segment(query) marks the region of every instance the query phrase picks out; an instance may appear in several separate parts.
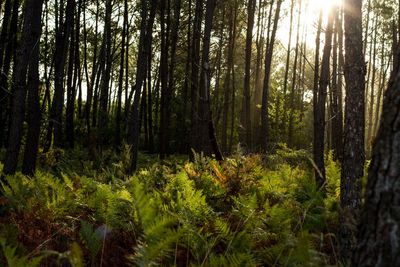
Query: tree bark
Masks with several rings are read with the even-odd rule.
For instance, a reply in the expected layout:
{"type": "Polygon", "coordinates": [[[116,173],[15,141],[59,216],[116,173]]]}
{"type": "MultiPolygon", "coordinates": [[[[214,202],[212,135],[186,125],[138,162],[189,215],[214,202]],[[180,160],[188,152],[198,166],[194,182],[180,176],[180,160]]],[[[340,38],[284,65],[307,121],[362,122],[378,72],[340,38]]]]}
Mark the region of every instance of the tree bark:
{"type": "Polygon", "coordinates": [[[137,167],[138,146],[139,142],[139,106],[141,94],[142,86],[146,75],[147,65],[147,57],[150,53],[152,34],[153,30],[153,26],[158,0],[152,0],[150,4],[150,14],[148,17],[147,6],[147,1],[143,0],[141,2],[142,7],[141,15],[140,38],[138,46],[138,56],[136,74],[136,81],[134,90],[135,94],[133,102],[131,109],[131,115],[130,122],[132,129],[129,135],[129,142],[132,147],[132,153],[130,170],[131,174],[137,167]]]}
{"type": "Polygon", "coordinates": [[[400,199],[399,191],[400,169],[400,96],[399,92],[400,84],[400,73],[398,67],[393,74],[394,80],[390,85],[385,97],[381,125],[374,146],[373,155],[368,177],[368,181],[365,195],[366,201],[361,216],[358,234],[358,244],[352,262],[352,266],[358,266],[362,267],[373,266],[400,266],[400,234],[398,230],[400,226],[400,219],[398,214],[400,199]]]}
{"type": "Polygon", "coordinates": [[[245,65],[244,87],[243,88],[242,105],[241,120],[240,131],[241,143],[247,150],[252,147],[251,140],[251,119],[250,102],[251,98],[250,91],[251,65],[253,36],[254,18],[256,6],[256,0],[248,0],[247,10],[248,10],[247,28],[246,37],[245,65]]]}
{"type": "Polygon", "coordinates": [[[116,113],[116,126],[115,141],[115,145],[117,148],[121,146],[121,132],[122,110],[122,96],[124,85],[124,71],[125,63],[126,41],[126,36],[128,21],[128,0],[124,0],[124,12],[123,27],[121,37],[121,47],[120,64],[118,84],[117,108],[116,113]]]}
{"type": "Polygon", "coordinates": [[[296,86],[298,87],[299,86],[296,82],[298,74],[299,47],[300,43],[299,44],[300,38],[300,33],[301,13],[302,1],[299,2],[298,18],[297,25],[296,44],[294,60],[292,79],[291,85],[290,100],[290,107],[289,120],[288,135],[287,142],[289,147],[293,147],[294,140],[293,139],[295,118],[295,111],[296,107],[295,103],[296,93],[296,86]]]}
{"type": "MultiPolygon", "coordinates": [[[[4,12],[2,20],[3,20],[2,25],[0,36],[0,71],[1,69],[0,77],[0,81],[7,80],[8,77],[5,76],[3,65],[3,61],[7,40],[9,37],[8,31],[11,18],[12,4],[11,0],[6,0],[4,8],[4,12]]],[[[6,124],[6,119],[5,121],[6,113],[5,115],[8,97],[7,96],[8,92],[4,89],[0,89],[0,147],[4,146],[4,139],[6,124]]]]}
{"type": "Polygon", "coordinates": [[[341,15],[338,9],[336,12],[335,25],[334,37],[333,56],[333,67],[332,94],[332,102],[331,106],[332,120],[331,130],[332,134],[332,142],[333,154],[334,160],[341,160],[342,156],[343,142],[342,135],[343,137],[343,121],[342,108],[340,104],[341,100],[342,81],[341,80],[341,65],[339,62],[338,49],[342,48],[339,44],[339,34],[341,34],[342,23],[340,17],[341,15]]]}
{"type": "Polygon", "coordinates": [[[38,57],[32,56],[31,50],[35,45],[39,46],[41,31],[41,24],[42,0],[27,0],[25,7],[25,17],[22,32],[20,46],[17,51],[17,55],[14,68],[13,83],[13,88],[11,122],[9,136],[9,140],[4,167],[4,174],[14,174],[16,170],[18,162],[18,157],[20,150],[21,142],[23,131],[23,122],[25,114],[25,105],[27,78],[28,64],[32,63],[32,69],[36,63],[32,62],[37,60],[38,57]]]}
{"type": "Polygon", "coordinates": [[[104,72],[102,76],[101,88],[100,92],[99,111],[99,116],[100,138],[100,146],[105,146],[108,142],[107,134],[108,130],[108,109],[109,107],[108,102],[110,97],[109,93],[110,85],[110,79],[112,68],[112,57],[111,52],[112,40],[111,25],[112,1],[110,0],[106,0],[105,23],[104,29],[105,59],[105,65],[104,72]]]}
{"type": "Polygon", "coordinates": [[[231,84],[232,80],[231,76],[234,63],[234,55],[236,31],[236,0],[235,2],[235,6],[230,6],[229,19],[228,53],[227,56],[227,68],[225,76],[224,86],[223,107],[222,121],[221,134],[221,147],[223,152],[226,153],[228,152],[228,125],[229,105],[231,101],[231,92],[232,88],[231,84]]]}
{"type": "MultiPolygon", "coordinates": [[[[199,136],[198,133],[198,100],[199,90],[200,52],[201,28],[203,13],[203,0],[196,0],[195,13],[193,23],[192,45],[191,58],[191,104],[191,138],[190,145],[191,149],[197,151],[199,146],[198,140],[199,136]]],[[[189,151],[191,157],[193,152],[189,151]]]]}
{"type": "Polygon", "coordinates": [[[372,77],[370,83],[371,83],[370,92],[368,114],[368,118],[367,139],[367,157],[369,158],[371,155],[372,146],[373,130],[373,118],[374,110],[375,96],[376,74],[377,70],[376,66],[377,48],[377,42],[378,24],[376,21],[375,25],[373,42],[372,57],[372,77]]]}
{"type": "Polygon", "coordinates": [[[345,121],[344,136],[344,145],[343,160],[341,174],[341,204],[342,212],[340,218],[340,224],[339,237],[341,257],[343,261],[349,260],[355,243],[355,234],[352,225],[358,221],[361,201],[361,179],[364,173],[365,153],[364,149],[365,117],[365,65],[363,52],[362,21],[362,0],[346,0],[345,11],[345,67],[346,93],[345,121]]]}
{"type": "Polygon", "coordinates": [[[269,125],[269,112],[268,108],[269,102],[270,78],[272,62],[274,47],[280,14],[282,2],[282,0],[278,0],[274,18],[273,28],[272,31],[271,36],[269,39],[266,51],[265,60],[264,80],[263,89],[262,103],[261,112],[261,134],[260,134],[262,141],[261,141],[263,153],[267,153],[269,149],[270,142],[269,125]]]}
{"type": "Polygon", "coordinates": [[[62,117],[64,102],[64,71],[71,29],[73,21],[73,14],[75,1],[67,0],[66,14],[66,18],[56,33],[56,39],[54,61],[55,68],[54,79],[54,94],[51,111],[45,150],[46,151],[51,147],[53,133],[54,131],[54,146],[59,147],[63,146],[62,123],[62,117]]]}
{"type": "Polygon", "coordinates": [[[215,129],[212,118],[210,102],[210,67],[209,63],[210,43],[212,26],[213,24],[214,12],[216,4],[216,0],[207,0],[206,4],[205,23],[202,54],[202,67],[200,75],[199,107],[199,146],[199,152],[204,152],[204,155],[211,156],[213,152],[217,160],[222,160],[223,158],[218,146],[215,134],[215,129]]]}
{"type": "MultiPolygon", "coordinates": [[[[285,70],[283,85],[283,112],[282,121],[280,126],[281,128],[281,132],[282,136],[286,137],[286,126],[288,102],[287,99],[287,93],[289,76],[290,62],[290,58],[292,47],[292,40],[294,9],[295,4],[294,0],[291,0],[290,11],[289,33],[289,38],[288,42],[286,59],[285,70]]],[[[279,102],[277,103],[278,107],[279,109],[279,102]]]]}
{"type": "MultiPolygon", "coordinates": [[[[33,175],[35,171],[36,167],[36,163],[39,146],[39,142],[41,122],[41,111],[40,107],[39,86],[39,59],[40,45],[38,41],[33,47],[31,57],[28,68],[28,82],[27,86],[28,94],[27,115],[28,129],[24,152],[24,155],[22,169],[22,173],[26,175],[33,175]]],[[[30,27],[37,27],[36,31],[41,32],[40,22],[30,27]]],[[[37,8],[35,8],[35,12],[41,12],[37,8]]],[[[39,15],[35,13],[35,17],[39,15]]]]}
{"type": "MultiPolygon", "coordinates": [[[[5,126],[0,130],[0,136],[6,136],[6,139],[2,141],[6,143],[8,142],[7,137],[9,136],[7,130],[9,131],[11,121],[10,117],[11,113],[11,106],[12,100],[10,96],[13,94],[13,87],[9,85],[9,77],[11,66],[12,60],[16,58],[16,50],[18,42],[18,24],[20,0],[14,0],[12,7],[12,13],[7,32],[8,38],[6,38],[6,45],[4,53],[4,59],[0,53],[0,57],[3,61],[1,67],[0,83],[0,87],[4,93],[4,89],[5,91],[3,102],[5,108],[3,114],[4,114],[4,118],[0,120],[5,122],[1,123],[5,126]]],[[[0,110],[1,113],[1,107],[0,110]]]]}
{"type": "Polygon", "coordinates": [[[325,135],[325,124],[326,126],[325,117],[326,112],[325,109],[326,105],[327,89],[329,84],[330,74],[330,60],[332,48],[332,41],[333,25],[335,14],[333,7],[329,14],[328,23],[325,34],[325,44],[324,48],[322,61],[321,66],[321,74],[319,79],[318,98],[316,112],[316,131],[317,135],[314,141],[314,161],[316,165],[317,169],[315,175],[317,184],[321,189],[324,185],[326,180],[325,171],[324,155],[325,135]]]}

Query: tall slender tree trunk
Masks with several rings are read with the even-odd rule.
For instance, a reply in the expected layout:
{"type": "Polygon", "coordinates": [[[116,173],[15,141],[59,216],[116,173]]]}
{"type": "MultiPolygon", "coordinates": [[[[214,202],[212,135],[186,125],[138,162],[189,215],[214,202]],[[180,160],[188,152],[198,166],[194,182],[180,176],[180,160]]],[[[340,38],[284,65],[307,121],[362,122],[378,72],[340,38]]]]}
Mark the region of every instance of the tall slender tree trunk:
{"type": "MultiPolygon", "coordinates": [[[[50,147],[52,142],[53,134],[54,132],[54,146],[59,147],[63,146],[62,123],[62,117],[64,102],[64,79],[65,65],[71,29],[73,22],[73,14],[75,1],[67,0],[66,15],[66,19],[59,27],[59,29],[56,33],[56,39],[54,61],[55,68],[54,79],[54,95],[51,110],[50,119],[45,147],[46,152],[50,147]]],[[[61,14],[59,18],[62,18],[61,14]]]]}
{"type": "MultiPolygon", "coordinates": [[[[315,141],[319,139],[319,132],[318,117],[317,113],[319,112],[318,108],[319,100],[319,92],[320,70],[320,47],[321,41],[322,19],[323,12],[321,8],[319,15],[317,29],[316,44],[315,53],[314,72],[313,95],[313,138],[314,142],[313,145],[313,149],[314,161],[320,153],[318,150],[319,148],[315,141]]],[[[324,176],[319,174],[320,170],[318,168],[315,173],[316,180],[317,184],[325,182],[320,178],[324,176]]]]}
{"type": "Polygon", "coordinates": [[[288,131],[288,135],[287,142],[289,147],[293,147],[294,140],[293,139],[294,128],[295,118],[295,111],[296,107],[295,103],[296,93],[296,85],[298,88],[298,84],[296,84],[298,73],[299,48],[300,42],[299,44],[300,38],[300,29],[301,15],[302,1],[300,0],[299,5],[298,15],[296,40],[296,44],[294,60],[292,79],[291,85],[290,100],[289,124],[288,131]]]}
{"type": "Polygon", "coordinates": [[[319,187],[323,187],[325,183],[326,179],[325,174],[324,151],[325,139],[325,116],[326,112],[325,110],[327,93],[327,89],[329,84],[330,74],[330,60],[332,48],[332,42],[333,24],[335,16],[335,10],[332,8],[329,15],[327,28],[325,34],[325,44],[324,48],[322,61],[321,66],[321,73],[319,81],[318,95],[318,99],[316,113],[316,127],[317,125],[316,134],[317,132],[316,138],[314,141],[315,150],[314,159],[317,169],[315,173],[317,183],[319,187]]]}
{"type": "MultiPolygon", "coordinates": [[[[4,5],[4,12],[2,20],[2,26],[0,36],[0,81],[6,81],[8,77],[5,74],[3,66],[3,58],[7,55],[4,55],[7,41],[8,37],[8,31],[11,18],[12,4],[12,0],[6,0],[4,5]]],[[[6,124],[6,113],[7,99],[8,101],[7,93],[3,88],[0,92],[0,147],[4,146],[4,139],[6,124]]]]}
{"type": "Polygon", "coordinates": [[[95,86],[95,82],[98,66],[97,60],[98,54],[97,49],[98,51],[97,38],[98,29],[99,11],[99,5],[97,0],[95,22],[95,37],[93,51],[93,58],[92,71],[90,79],[88,74],[87,51],[87,40],[86,19],[85,10],[84,13],[84,33],[85,55],[85,67],[87,74],[86,73],[87,91],[87,95],[85,109],[85,114],[87,131],[89,136],[91,132],[91,126],[90,113],[92,108],[93,96],[93,90],[95,86]]]}
{"type": "Polygon", "coordinates": [[[138,46],[138,56],[136,74],[136,81],[134,90],[135,94],[133,102],[131,108],[131,115],[130,122],[132,129],[129,135],[129,142],[132,147],[132,152],[130,172],[133,172],[137,167],[138,148],[139,140],[139,106],[142,88],[144,80],[146,75],[147,65],[147,56],[150,52],[154,20],[158,3],[158,0],[152,0],[150,4],[150,13],[148,17],[147,5],[147,1],[143,0],[141,2],[142,9],[141,14],[140,38],[138,46]]]}
{"type": "MultiPolygon", "coordinates": [[[[28,79],[27,88],[28,92],[27,115],[28,128],[27,137],[25,145],[23,162],[22,169],[22,173],[26,175],[33,175],[36,168],[36,163],[39,146],[39,142],[41,122],[41,111],[40,107],[39,86],[39,59],[40,45],[38,41],[33,47],[31,57],[28,68],[28,79]]],[[[41,26],[38,22],[35,30],[41,32],[41,26]]],[[[39,13],[39,10],[34,11],[39,13]]]]}
{"type": "Polygon", "coordinates": [[[160,158],[163,159],[167,156],[169,145],[168,147],[169,123],[169,118],[170,102],[171,97],[170,90],[168,82],[171,77],[169,73],[169,67],[168,63],[169,55],[169,45],[170,23],[170,0],[168,0],[168,5],[166,5],[167,0],[161,0],[160,5],[161,46],[160,65],[161,92],[160,120],[160,127],[159,131],[160,141],[159,143],[160,147],[160,158]],[[165,13],[167,7],[167,18],[165,21],[165,13]]]}
{"type": "MultiPolygon", "coordinates": [[[[293,23],[294,11],[295,1],[291,0],[290,9],[290,13],[289,34],[289,38],[288,42],[286,59],[285,70],[283,85],[283,112],[282,121],[280,126],[281,128],[281,132],[282,136],[286,136],[286,131],[287,111],[288,107],[287,94],[289,76],[290,62],[290,58],[292,47],[292,41],[293,23]]],[[[278,107],[276,108],[279,108],[279,104],[278,107]]]]}
{"type": "Polygon", "coordinates": [[[4,174],[11,174],[15,173],[17,166],[23,132],[23,122],[25,115],[25,105],[28,65],[32,67],[32,75],[35,70],[33,69],[39,64],[37,63],[38,57],[38,50],[31,54],[31,49],[36,46],[39,46],[39,42],[41,33],[41,24],[42,0],[28,0],[25,4],[25,17],[22,32],[20,46],[17,51],[17,55],[14,68],[13,83],[13,88],[11,122],[9,137],[9,142],[6,154],[6,158],[4,166],[4,174]]]}
{"type": "Polygon", "coordinates": [[[378,23],[375,23],[374,32],[374,37],[372,41],[373,42],[372,67],[372,77],[370,83],[371,83],[370,92],[368,114],[368,118],[367,139],[367,153],[366,153],[368,158],[371,156],[373,131],[373,118],[374,110],[375,96],[376,74],[377,70],[376,66],[377,50],[377,43],[378,23]]]}
{"type": "MultiPolygon", "coordinates": [[[[261,139],[259,135],[261,132],[260,122],[261,116],[260,108],[262,100],[262,61],[264,52],[263,52],[265,40],[264,35],[264,26],[265,8],[262,4],[262,0],[260,0],[259,4],[257,28],[257,55],[256,62],[255,81],[253,97],[253,104],[256,108],[253,109],[253,114],[252,118],[253,126],[253,148],[258,149],[260,144],[259,141],[261,139]]],[[[270,7],[270,11],[269,15],[271,16],[272,12],[270,7]]],[[[272,2],[269,4],[272,6],[272,2]]]]}
{"type": "Polygon", "coordinates": [[[148,92],[147,97],[148,95],[148,106],[147,104],[148,112],[147,110],[148,116],[148,122],[149,140],[148,149],[149,153],[153,153],[154,151],[154,135],[153,114],[153,97],[151,80],[152,74],[151,68],[152,64],[152,61],[151,52],[148,56],[148,71],[147,78],[148,84],[147,88],[148,92]]]}
{"type": "Polygon", "coordinates": [[[65,128],[66,144],[69,148],[73,148],[74,144],[74,115],[75,99],[74,97],[76,88],[73,80],[74,71],[75,63],[75,28],[73,23],[71,26],[71,33],[69,45],[69,57],[68,61],[67,80],[66,86],[67,90],[67,98],[66,109],[65,128]]]}
{"type": "Polygon", "coordinates": [[[241,142],[247,149],[251,148],[251,119],[250,102],[251,98],[250,91],[251,66],[252,52],[253,36],[254,18],[256,6],[256,0],[248,0],[247,10],[248,10],[247,28],[246,37],[245,67],[244,85],[243,89],[242,104],[241,120],[240,131],[240,136],[241,142]]]}
{"type": "Polygon", "coordinates": [[[269,102],[270,78],[272,62],[274,47],[280,14],[282,2],[282,0],[277,0],[277,6],[275,12],[273,27],[271,35],[269,39],[265,57],[265,64],[264,77],[263,92],[261,112],[261,133],[260,135],[262,139],[261,143],[262,145],[263,152],[266,153],[268,152],[270,145],[269,122],[269,113],[268,106],[269,102]]]}
{"type": "MultiPolygon", "coordinates": [[[[380,76],[380,81],[378,93],[377,103],[377,107],[375,113],[374,123],[373,128],[373,136],[375,139],[378,128],[379,120],[381,115],[381,111],[383,92],[386,85],[386,79],[387,73],[390,63],[388,63],[386,67],[383,65],[381,66],[385,69],[382,71],[381,69],[380,76]]],[[[382,39],[381,44],[382,49],[381,52],[381,63],[382,65],[385,61],[385,47],[386,49],[385,42],[385,34],[382,39]]]]}
{"type": "MultiPolygon", "coordinates": [[[[186,72],[184,79],[183,90],[182,95],[182,99],[185,100],[189,98],[189,87],[191,80],[191,60],[192,45],[191,47],[192,39],[192,0],[187,0],[187,10],[188,14],[186,24],[187,22],[186,43],[186,62],[185,66],[186,72]]],[[[189,143],[192,141],[191,136],[186,135],[188,131],[190,131],[187,121],[192,116],[188,116],[191,112],[191,101],[184,101],[181,106],[180,121],[181,126],[179,130],[179,136],[183,139],[180,146],[180,152],[190,154],[189,149],[189,143]]]]}
{"type": "Polygon", "coordinates": [[[110,79],[112,68],[112,52],[111,48],[112,44],[111,30],[112,30],[111,26],[112,0],[106,0],[105,23],[104,29],[105,59],[105,70],[102,76],[101,88],[100,92],[99,111],[99,116],[100,138],[100,145],[103,146],[107,144],[108,120],[108,110],[109,106],[108,103],[110,96],[109,92],[110,86],[110,79]]]}
{"type": "Polygon", "coordinates": [[[213,152],[217,160],[221,160],[223,159],[216,139],[215,130],[211,112],[210,99],[210,69],[209,58],[212,26],[213,24],[214,12],[216,5],[216,0],[207,0],[206,5],[205,24],[203,40],[202,59],[201,63],[202,68],[200,73],[199,102],[198,106],[199,108],[199,143],[200,147],[199,151],[204,152],[204,155],[211,156],[213,152]]]}
{"type": "Polygon", "coordinates": [[[234,62],[235,36],[236,38],[236,0],[234,6],[230,6],[229,19],[228,53],[227,58],[227,68],[225,76],[224,86],[223,107],[222,121],[221,134],[221,147],[223,152],[226,153],[228,152],[228,122],[230,103],[232,101],[231,97],[232,93],[231,94],[232,86],[232,73],[234,62]]]}
{"type": "Polygon", "coordinates": [[[16,52],[18,41],[18,24],[19,14],[20,0],[13,0],[12,11],[10,21],[8,24],[7,34],[8,38],[5,38],[6,44],[4,54],[4,59],[2,54],[0,54],[0,57],[3,61],[1,65],[0,88],[5,88],[2,90],[4,94],[2,101],[4,104],[4,119],[0,119],[0,121],[4,120],[3,125],[5,126],[0,130],[0,134],[7,138],[3,141],[7,144],[9,133],[11,120],[10,118],[11,112],[11,108],[12,100],[10,96],[13,94],[13,87],[9,85],[9,77],[11,66],[12,60],[16,58],[16,52]]]}
{"type": "MultiPolygon", "coordinates": [[[[196,151],[198,150],[200,144],[198,143],[199,139],[198,130],[198,116],[199,118],[198,109],[199,84],[200,58],[200,48],[201,32],[201,28],[203,13],[203,0],[196,0],[194,20],[193,21],[193,26],[191,60],[191,138],[190,147],[196,151]]],[[[189,155],[192,155],[191,151],[189,155]]]]}
{"type": "Polygon", "coordinates": [[[120,67],[119,71],[118,90],[117,102],[116,119],[115,147],[120,147],[121,145],[121,132],[122,110],[122,95],[124,86],[123,81],[124,83],[124,71],[125,63],[126,41],[126,30],[128,23],[128,0],[124,0],[124,13],[123,28],[121,38],[121,44],[120,67]]]}
{"type": "Polygon", "coordinates": [[[338,79],[341,79],[341,66],[339,62],[338,49],[341,49],[339,42],[339,35],[341,32],[340,28],[342,27],[339,9],[336,13],[335,24],[334,38],[333,51],[333,67],[332,74],[333,72],[332,87],[332,102],[331,106],[332,120],[331,129],[332,135],[332,139],[333,155],[335,160],[342,159],[343,139],[342,140],[343,133],[343,117],[341,108],[340,103],[341,99],[341,95],[342,81],[338,79]]]}
{"type": "Polygon", "coordinates": [[[361,203],[361,179],[364,174],[365,153],[364,148],[365,118],[365,79],[365,65],[363,52],[362,23],[362,0],[347,0],[345,3],[345,68],[346,90],[345,124],[344,133],[344,145],[343,160],[341,174],[341,203],[342,213],[340,217],[341,221],[339,235],[341,258],[345,261],[349,260],[354,247],[355,233],[351,225],[357,222],[359,218],[359,211],[361,203]]]}

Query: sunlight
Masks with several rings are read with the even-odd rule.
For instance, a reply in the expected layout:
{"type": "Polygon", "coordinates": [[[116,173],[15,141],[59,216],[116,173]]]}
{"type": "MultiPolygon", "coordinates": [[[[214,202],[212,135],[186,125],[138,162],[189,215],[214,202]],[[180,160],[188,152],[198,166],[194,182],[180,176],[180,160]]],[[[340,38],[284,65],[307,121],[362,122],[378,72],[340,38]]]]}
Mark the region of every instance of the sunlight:
{"type": "Polygon", "coordinates": [[[327,15],[329,12],[330,8],[334,5],[338,5],[340,2],[340,0],[309,0],[309,5],[311,10],[318,10],[322,9],[324,14],[327,15]]]}
{"type": "MultiPolygon", "coordinates": [[[[302,9],[303,18],[301,22],[302,26],[300,26],[306,28],[301,31],[306,30],[308,34],[305,37],[309,48],[310,47],[314,47],[315,43],[315,36],[317,28],[317,23],[319,15],[321,9],[323,13],[323,18],[322,25],[326,25],[328,17],[329,12],[334,5],[340,6],[342,0],[303,0],[302,9]]],[[[288,33],[290,28],[290,18],[287,14],[282,20],[277,34],[278,38],[282,43],[287,44],[289,39],[288,33]]],[[[296,34],[295,31],[295,27],[297,11],[295,9],[294,20],[294,28],[292,38],[294,38],[296,34]]],[[[289,11],[289,3],[283,6],[289,11]]],[[[296,45],[292,41],[292,46],[296,45]]]]}

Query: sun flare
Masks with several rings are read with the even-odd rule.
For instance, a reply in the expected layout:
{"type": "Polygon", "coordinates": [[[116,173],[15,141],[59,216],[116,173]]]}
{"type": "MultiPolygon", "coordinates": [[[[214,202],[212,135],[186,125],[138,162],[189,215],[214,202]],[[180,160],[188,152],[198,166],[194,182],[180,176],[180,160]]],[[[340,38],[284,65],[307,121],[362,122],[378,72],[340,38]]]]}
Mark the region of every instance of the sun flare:
{"type": "Polygon", "coordinates": [[[311,10],[318,11],[322,9],[322,10],[324,14],[328,14],[330,9],[335,5],[339,5],[340,1],[341,0],[309,0],[309,6],[311,10]]]}

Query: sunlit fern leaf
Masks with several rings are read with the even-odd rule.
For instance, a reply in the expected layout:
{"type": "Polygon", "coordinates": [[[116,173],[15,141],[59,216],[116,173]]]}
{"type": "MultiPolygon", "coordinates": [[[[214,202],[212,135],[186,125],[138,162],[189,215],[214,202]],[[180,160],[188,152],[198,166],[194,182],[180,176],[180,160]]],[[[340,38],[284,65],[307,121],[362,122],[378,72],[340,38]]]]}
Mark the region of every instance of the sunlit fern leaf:
{"type": "Polygon", "coordinates": [[[81,247],[75,242],[73,243],[72,243],[68,256],[68,258],[72,266],[73,267],[82,267],[84,266],[83,259],[83,253],[81,247]]]}

